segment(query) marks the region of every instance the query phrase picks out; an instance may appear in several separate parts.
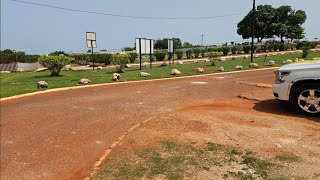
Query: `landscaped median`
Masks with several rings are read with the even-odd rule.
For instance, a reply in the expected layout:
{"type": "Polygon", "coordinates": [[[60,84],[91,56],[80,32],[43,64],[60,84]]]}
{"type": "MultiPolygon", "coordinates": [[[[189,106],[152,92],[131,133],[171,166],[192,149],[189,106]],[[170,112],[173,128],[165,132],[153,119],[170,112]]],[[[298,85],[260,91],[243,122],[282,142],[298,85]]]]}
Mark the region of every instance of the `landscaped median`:
{"type": "MultiPolygon", "coordinates": [[[[49,72],[27,72],[15,73],[1,74],[1,98],[28,93],[34,92],[38,91],[36,82],[41,81],[45,81],[49,84],[49,89],[77,86],[80,79],[85,78],[91,80],[91,84],[113,83],[112,76],[116,69],[106,69],[104,70],[98,70],[94,71],[90,70],[76,71],[62,71],[59,76],[55,77],[51,76],[49,72]]],[[[178,76],[188,76],[206,74],[219,73],[218,69],[222,68],[223,66],[224,72],[237,71],[242,71],[234,67],[238,66],[242,66],[242,70],[258,69],[254,67],[249,67],[250,59],[242,59],[235,60],[217,61],[216,66],[212,66],[211,63],[203,62],[179,65],[164,66],[160,67],[159,65],[153,66],[151,70],[150,67],[143,67],[142,71],[151,74],[147,77],[141,77],[139,68],[135,67],[124,69],[125,73],[121,73],[120,82],[131,81],[137,81],[149,79],[155,79],[177,77],[170,74],[172,69],[178,69],[182,74],[178,76]],[[198,68],[203,68],[205,72],[198,72],[198,68]]],[[[273,66],[268,66],[269,61],[272,60],[275,62],[274,67],[283,65],[283,61],[289,59],[293,60],[302,54],[286,54],[284,55],[269,56],[265,61],[264,55],[254,59],[254,63],[256,63],[260,66],[257,68],[267,68],[273,66]]],[[[311,59],[315,57],[320,57],[320,52],[313,52],[309,54],[308,59],[311,59]]]]}

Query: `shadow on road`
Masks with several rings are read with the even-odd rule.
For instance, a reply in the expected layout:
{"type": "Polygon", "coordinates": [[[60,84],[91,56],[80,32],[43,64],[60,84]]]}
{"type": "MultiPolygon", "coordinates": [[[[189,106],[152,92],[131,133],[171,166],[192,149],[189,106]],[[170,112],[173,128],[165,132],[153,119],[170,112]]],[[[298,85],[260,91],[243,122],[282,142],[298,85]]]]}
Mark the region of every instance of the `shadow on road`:
{"type": "Polygon", "coordinates": [[[253,107],[256,111],[274,114],[279,115],[290,116],[292,117],[303,118],[314,121],[320,123],[320,117],[318,116],[316,117],[304,116],[294,112],[293,111],[289,106],[289,104],[284,102],[279,102],[278,100],[274,99],[270,99],[268,100],[267,100],[255,103],[254,107],[253,107]]]}

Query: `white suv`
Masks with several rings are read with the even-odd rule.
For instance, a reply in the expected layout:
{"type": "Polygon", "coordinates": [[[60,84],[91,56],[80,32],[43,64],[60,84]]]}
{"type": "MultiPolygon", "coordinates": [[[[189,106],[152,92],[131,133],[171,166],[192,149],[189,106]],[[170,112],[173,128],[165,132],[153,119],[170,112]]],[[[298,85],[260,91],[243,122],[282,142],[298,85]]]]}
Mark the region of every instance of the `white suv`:
{"type": "Polygon", "coordinates": [[[320,116],[320,61],[316,61],[314,62],[309,62],[294,64],[285,65],[281,67],[275,72],[276,78],[275,83],[273,87],[273,91],[274,95],[278,100],[290,102],[291,107],[297,111],[304,114],[320,116]]]}

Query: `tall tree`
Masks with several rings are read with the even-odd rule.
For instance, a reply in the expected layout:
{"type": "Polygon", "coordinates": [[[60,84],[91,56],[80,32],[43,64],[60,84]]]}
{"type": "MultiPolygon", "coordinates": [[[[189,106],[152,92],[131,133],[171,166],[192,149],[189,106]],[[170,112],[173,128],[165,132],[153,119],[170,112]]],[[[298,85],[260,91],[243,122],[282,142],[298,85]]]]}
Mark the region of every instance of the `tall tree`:
{"type": "MultiPolygon", "coordinates": [[[[168,38],[163,38],[165,39],[159,39],[155,41],[154,48],[157,49],[167,49],[168,47],[168,38]]],[[[180,49],[182,46],[181,39],[179,38],[172,38],[174,44],[174,48],[176,49],[180,49]]]]}
{"type": "MultiPolygon", "coordinates": [[[[267,38],[271,38],[273,35],[272,31],[273,32],[270,28],[275,13],[275,9],[270,5],[259,5],[257,8],[256,12],[255,27],[255,38],[257,38],[258,42],[260,42],[264,39],[267,38]]],[[[244,18],[244,19],[239,22],[237,26],[238,28],[237,33],[243,37],[245,39],[247,39],[251,37],[252,19],[252,9],[244,18]]]]}

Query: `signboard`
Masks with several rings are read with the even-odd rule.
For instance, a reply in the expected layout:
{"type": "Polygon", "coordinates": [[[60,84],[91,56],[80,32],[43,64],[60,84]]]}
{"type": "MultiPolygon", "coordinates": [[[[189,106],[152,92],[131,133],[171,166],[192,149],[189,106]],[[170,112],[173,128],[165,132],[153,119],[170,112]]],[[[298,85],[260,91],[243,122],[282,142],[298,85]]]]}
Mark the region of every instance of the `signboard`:
{"type": "Polygon", "coordinates": [[[154,45],[153,43],[154,41],[150,39],[140,38],[136,38],[135,45],[136,43],[136,51],[139,55],[140,53],[140,46],[141,48],[141,54],[150,54],[150,51],[152,55],[153,53],[154,45]],[[141,41],[141,45],[140,43],[141,41]]]}
{"type": "Polygon", "coordinates": [[[146,54],[153,54],[154,52],[154,40],[150,39],[146,39],[146,54]]]}
{"type": "Polygon", "coordinates": [[[90,48],[97,48],[97,46],[96,41],[87,40],[87,47],[90,48]]]}
{"type": "Polygon", "coordinates": [[[86,43],[88,48],[97,48],[96,39],[96,33],[94,32],[86,32],[86,43]]]}
{"type": "Polygon", "coordinates": [[[168,52],[173,53],[174,52],[173,41],[172,39],[168,39],[168,52]]]}

